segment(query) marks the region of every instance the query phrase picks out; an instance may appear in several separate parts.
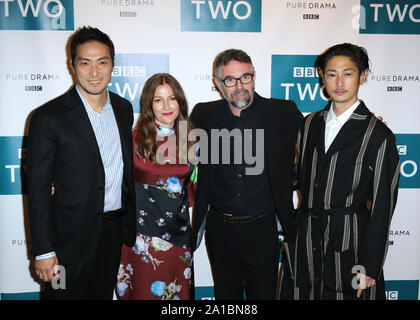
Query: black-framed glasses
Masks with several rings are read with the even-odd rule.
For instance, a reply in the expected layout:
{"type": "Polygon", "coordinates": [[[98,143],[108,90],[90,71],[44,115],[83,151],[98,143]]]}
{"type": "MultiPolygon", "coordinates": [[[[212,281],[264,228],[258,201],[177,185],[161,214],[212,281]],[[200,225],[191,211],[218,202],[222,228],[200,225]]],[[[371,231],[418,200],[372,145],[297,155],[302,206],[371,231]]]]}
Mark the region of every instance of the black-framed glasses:
{"type": "Polygon", "coordinates": [[[237,78],[231,77],[227,77],[224,79],[217,78],[227,87],[232,87],[236,86],[238,79],[243,84],[248,84],[252,82],[254,75],[254,73],[246,73],[241,76],[242,77],[237,78]]]}

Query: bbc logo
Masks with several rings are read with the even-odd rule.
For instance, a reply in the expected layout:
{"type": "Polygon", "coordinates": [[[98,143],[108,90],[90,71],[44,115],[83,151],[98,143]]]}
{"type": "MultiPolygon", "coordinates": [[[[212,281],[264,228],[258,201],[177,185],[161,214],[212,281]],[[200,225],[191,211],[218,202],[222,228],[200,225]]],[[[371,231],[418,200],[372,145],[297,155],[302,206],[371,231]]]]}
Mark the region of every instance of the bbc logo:
{"type": "Polygon", "coordinates": [[[407,155],[407,145],[397,145],[397,148],[399,155],[407,155]]]}
{"type": "Polygon", "coordinates": [[[388,86],[387,89],[388,92],[401,92],[403,91],[403,87],[401,86],[388,86]]]}
{"type": "Polygon", "coordinates": [[[398,300],[398,291],[386,291],[386,300],[398,300]]]}
{"type": "Polygon", "coordinates": [[[319,14],[303,14],[303,19],[308,20],[319,20],[319,14]]]}
{"type": "Polygon", "coordinates": [[[113,70],[112,76],[115,77],[145,77],[146,75],[146,67],[144,66],[115,66],[113,70]]]}
{"type": "Polygon", "coordinates": [[[25,91],[34,91],[38,92],[43,90],[42,87],[43,86],[25,86],[25,91]]]}
{"type": "Polygon", "coordinates": [[[314,67],[294,67],[293,70],[293,77],[298,78],[310,78],[319,77],[319,75],[317,69],[314,67]]]}
{"type": "Polygon", "coordinates": [[[122,11],[121,13],[120,11],[120,17],[136,17],[137,15],[137,13],[135,12],[126,12],[122,11]]]}

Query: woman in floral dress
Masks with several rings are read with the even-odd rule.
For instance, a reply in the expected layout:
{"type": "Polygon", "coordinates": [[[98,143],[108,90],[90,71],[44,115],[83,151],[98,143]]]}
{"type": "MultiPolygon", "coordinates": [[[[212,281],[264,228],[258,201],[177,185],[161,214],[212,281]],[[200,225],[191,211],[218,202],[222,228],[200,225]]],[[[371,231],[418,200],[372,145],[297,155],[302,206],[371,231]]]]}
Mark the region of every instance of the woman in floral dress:
{"type": "Polygon", "coordinates": [[[189,246],[191,233],[189,209],[193,202],[197,173],[197,167],[188,156],[189,149],[193,159],[195,154],[193,142],[188,141],[187,136],[191,129],[188,119],[188,105],[182,88],[175,78],[168,74],[163,73],[154,75],[145,83],[141,98],[141,115],[133,131],[134,153],[134,173],[136,186],[137,234],[136,244],[131,248],[123,246],[117,286],[117,293],[121,299],[172,299],[189,299],[192,285],[191,280],[192,251],[189,246]]]}

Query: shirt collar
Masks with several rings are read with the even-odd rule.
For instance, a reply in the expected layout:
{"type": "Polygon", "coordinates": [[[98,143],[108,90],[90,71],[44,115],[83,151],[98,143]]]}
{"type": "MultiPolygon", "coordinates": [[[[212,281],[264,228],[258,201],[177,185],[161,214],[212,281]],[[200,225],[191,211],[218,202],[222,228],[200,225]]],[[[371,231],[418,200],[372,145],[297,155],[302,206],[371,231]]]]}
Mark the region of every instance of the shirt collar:
{"type": "Polygon", "coordinates": [[[357,100],[355,103],[339,116],[336,116],[333,110],[334,104],[332,101],[331,106],[328,112],[326,120],[327,123],[332,120],[337,120],[342,125],[344,125],[358,106],[360,104],[360,100],[357,100]]]}
{"type": "MultiPolygon", "coordinates": [[[[89,104],[81,93],[77,85],[75,86],[76,90],[80,97],[86,110],[92,112],[97,113],[89,104]]],[[[105,111],[106,111],[110,108],[112,108],[110,98],[109,91],[106,89],[107,100],[106,101],[105,105],[104,105],[102,110],[105,111]]]]}

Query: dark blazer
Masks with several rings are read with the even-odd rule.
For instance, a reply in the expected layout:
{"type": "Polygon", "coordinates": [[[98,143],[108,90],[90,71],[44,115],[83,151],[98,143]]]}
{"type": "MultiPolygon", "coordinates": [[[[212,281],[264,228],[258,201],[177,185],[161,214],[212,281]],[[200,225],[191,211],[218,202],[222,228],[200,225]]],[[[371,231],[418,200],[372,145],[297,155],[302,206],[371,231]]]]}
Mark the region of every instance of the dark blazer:
{"type": "MultiPolygon", "coordinates": [[[[301,141],[301,152],[299,164],[299,181],[302,194],[302,209],[309,211],[315,209],[325,212],[324,217],[331,215],[330,225],[323,224],[322,234],[328,234],[330,239],[325,243],[333,247],[330,252],[326,247],[326,255],[331,254],[324,261],[324,273],[327,266],[335,265],[340,253],[342,270],[351,270],[355,261],[365,269],[367,275],[377,280],[380,278],[388,247],[388,239],[391,220],[397,202],[400,167],[399,157],[393,132],[373,115],[362,100],[359,105],[341,129],[325,154],[325,127],[327,114],[331,107],[331,102],[323,110],[313,113],[306,119],[301,141]],[[345,217],[351,227],[345,230],[345,217]],[[311,180],[312,172],[316,172],[315,178],[311,180]],[[372,205],[367,205],[368,200],[372,200],[372,205]]],[[[344,292],[353,290],[351,282],[355,273],[342,273],[342,287],[344,292]]],[[[303,230],[308,216],[299,211],[297,224],[300,239],[305,239],[303,230]]],[[[331,288],[338,288],[335,283],[340,277],[339,273],[333,276],[325,274],[324,283],[329,283],[331,288]]]]}
{"type": "MultiPolygon", "coordinates": [[[[75,87],[37,109],[31,118],[28,136],[27,165],[27,186],[32,243],[32,252],[35,257],[55,250],[60,262],[68,263],[78,262],[90,256],[99,240],[100,230],[103,219],[100,215],[103,211],[104,203],[105,174],[94,132],[85,109],[75,87]],[[51,182],[55,185],[55,194],[51,196],[51,182]]],[[[123,176],[122,205],[129,211],[122,217],[123,233],[123,242],[130,246],[134,245],[136,236],[135,223],[135,197],[134,190],[131,129],[133,122],[133,113],[131,104],[125,99],[109,91],[111,102],[119,130],[124,165],[123,176]]]]}
{"type": "Polygon", "coordinates": [[[322,110],[312,113],[305,118],[299,145],[299,185],[302,197],[301,206],[295,217],[296,232],[284,242],[287,257],[284,261],[284,271],[280,293],[280,299],[324,299],[329,300],[356,299],[356,272],[362,272],[376,280],[376,284],[373,288],[364,290],[361,299],[385,299],[385,284],[383,274],[383,266],[388,248],[388,239],[391,220],[397,202],[400,167],[395,137],[391,130],[373,116],[362,100],[339,132],[325,153],[325,141],[326,118],[331,107],[331,102],[322,110]]]}
{"type": "MultiPolygon", "coordinates": [[[[297,134],[303,120],[302,115],[293,101],[262,98],[255,92],[255,97],[259,102],[259,108],[264,127],[264,148],[269,178],[269,183],[277,214],[283,229],[287,233],[292,220],[293,206],[293,195],[295,175],[295,163],[297,134]]],[[[198,171],[197,191],[193,217],[193,227],[192,248],[198,247],[205,217],[208,209],[209,201],[208,197],[213,173],[213,165],[200,163],[198,171]]],[[[197,104],[191,113],[190,117],[194,127],[206,130],[208,137],[208,145],[211,146],[211,129],[220,129],[219,123],[223,108],[227,108],[228,104],[225,99],[197,104]]],[[[209,149],[209,159],[211,159],[211,153],[209,149]]]]}

